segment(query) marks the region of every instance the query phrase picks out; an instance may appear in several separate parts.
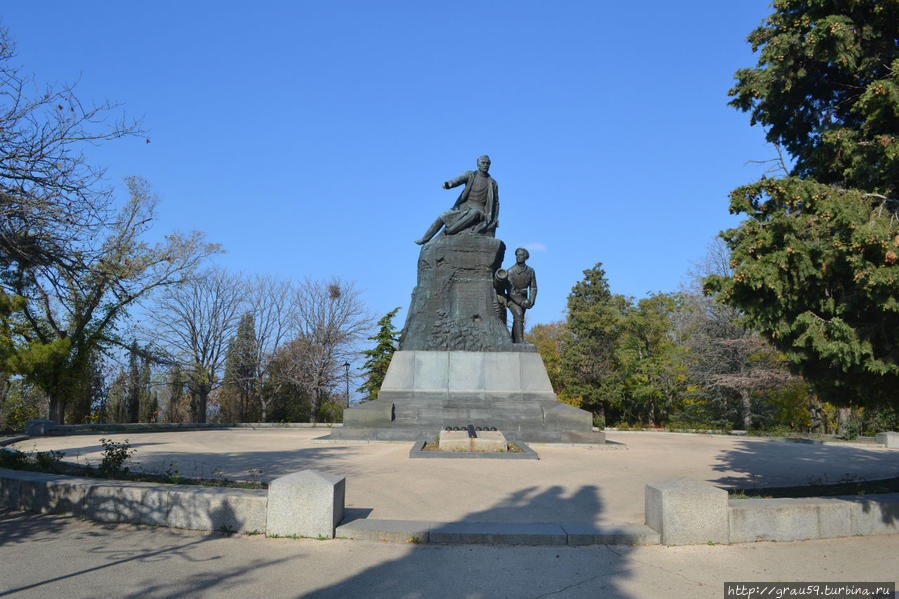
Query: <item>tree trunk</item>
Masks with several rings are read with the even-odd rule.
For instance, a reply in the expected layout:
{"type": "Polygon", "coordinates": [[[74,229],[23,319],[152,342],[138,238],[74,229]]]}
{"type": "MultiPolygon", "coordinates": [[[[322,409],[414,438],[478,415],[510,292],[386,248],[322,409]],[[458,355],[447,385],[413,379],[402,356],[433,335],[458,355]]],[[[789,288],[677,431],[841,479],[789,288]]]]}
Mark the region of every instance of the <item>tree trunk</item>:
{"type": "Polygon", "coordinates": [[[850,408],[839,408],[838,413],[838,425],[837,434],[844,437],[847,435],[848,429],[848,425],[850,417],[850,408]]]}
{"type": "Polygon", "coordinates": [[[749,431],[752,425],[751,402],[751,392],[747,389],[741,389],[740,393],[742,408],[742,417],[744,430],[749,431]]]}
{"type": "Polygon", "coordinates": [[[648,425],[654,428],[655,424],[654,412],[655,410],[655,403],[653,399],[650,399],[649,403],[648,414],[648,425]]]}
{"type": "Polygon", "coordinates": [[[197,423],[206,423],[207,401],[210,390],[204,386],[200,391],[198,398],[197,413],[197,423]]]}
{"type": "Polygon", "coordinates": [[[822,433],[823,432],[823,423],[820,403],[816,395],[810,393],[809,398],[809,432],[822,433]]]}
{"type": "Polygon", "coordinates": [[[318,419],[318,414],[321,403],[320,395],[317,389],[312,393],[312,399],[313,399],[310,412],[310,423],[317,423],[318,419]]]}
{"type": "Polygon", "coordinates": [[[49,401],[48,419],[59,425],[65,424],[65,405],[63,401],[56,397],[51,397],[49,401]]]}

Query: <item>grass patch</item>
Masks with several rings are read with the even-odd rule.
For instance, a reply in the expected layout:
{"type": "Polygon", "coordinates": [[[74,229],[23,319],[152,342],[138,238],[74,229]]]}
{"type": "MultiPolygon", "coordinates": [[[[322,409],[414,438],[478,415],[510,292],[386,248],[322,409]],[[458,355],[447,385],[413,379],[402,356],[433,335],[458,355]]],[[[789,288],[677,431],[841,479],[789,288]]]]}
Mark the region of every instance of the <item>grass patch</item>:
{"type": "Polygon", "coordinates": [[[743,489],[732,489],[728,491],[731,499],[770,498],[788,498],[821,497],[849,495],[870,495],[890,493],[899,493],[899,477],[872,481],[857,481],[784,487],[778,487],[743,489]]]}

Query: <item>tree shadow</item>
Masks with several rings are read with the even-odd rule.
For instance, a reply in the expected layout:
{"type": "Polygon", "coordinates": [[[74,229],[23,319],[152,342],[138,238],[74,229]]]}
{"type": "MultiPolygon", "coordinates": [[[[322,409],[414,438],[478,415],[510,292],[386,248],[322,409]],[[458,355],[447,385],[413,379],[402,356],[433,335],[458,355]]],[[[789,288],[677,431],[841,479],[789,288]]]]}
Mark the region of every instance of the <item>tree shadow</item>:
{"type": "MultiPolygon", "coordinates": [[[[184,477],[206,479],[224,478],[242,480],[252,478],[265,482],[290,473],[305,469],[314,469],[349,475],[355,474],[350,459],[359,453],[358,447],[351,445],[331,445],[285,450],[225,452],[181,451],[162,451],[141,455],[139,448],[143,446],[165,446],[162,442],[128,443],[139,451],[123,464],[133,471],[154,474],[158,473],[179,474],[184,477]]],[[[102,460],[102,446],[94,444],[63,449],[67,463],[73,457],[77,458],[79,463],[97,466],[102,460]]]]}
{"type": "MultiPolygon", "coordinates": [[[[205,535],[160,532],[167,529],[141,529],[140,548],[117,548],[109,546],[109,531],[117,530],[117,525],[93,524],[89,530],[75,532],[81,548],[91,563],[96,563],[98,556],[101,564],[77,569],[56,575],[51,574],[65,569],[65,565],[46,568],[50,573],[39,580],[13,587],[0,583],[0,597],[26,592],[42,595],[57,594],[60,587],[69,588],[73,585],[86,585],[90,587],[98,580],[114,580],[118,573],[116,569],[133,563],[146,564],[147,579],[140,584],[140,590],[127,594],[123,591],[116,592],[118,597],[171,598],[196,595],[214,589],[226,588],[229,583],[253,574],[256,570],[276,565],[288,561],[301,559],[301,555],[271,559],[254,559],[224,568],[219,562],[224,556],[220,554],[203,558],[195,556],[199,547],[207,543],[220,540],[222,535],[211,533],[205,535]],[[164,576],[167,567],[172,573],[184,570],[186,564],[191,564],[192,571],[205,563],[210,567],[205,571],[193,572],[188,576],[164,576]],[[164,542],[160,545],[157,535],[164,535],[164,542]]],[[[55,542],[60,534],[74,534],[66,530],[71,524],[71,518],[17,512],[0,516],[0,536],[15,538],[17,542],[32,541],[55,542]],[[11,528],[20,529],[25,531],[10,533],[11,528]]]]}
{"type": "MultiPolygon", "coordinates": [[[[467,545],[411,544],[403,557],[379,564],[324,588],[302,595],[309,598],[377,597],[457,597],[476,598],[499,597],[635,597],[623,588],[622,583],[629,578],[628,557],[633,548],[624,545],[588,546],[467,545]]],[[[483,528],[489,523],[559,524],[571,517],[579,522],[594,522],[603,505],[598,487],[588,484],[566,497],[559,485],[546,488],[531,487],[514,492],[488,509],[472,513],[453,523],[432,528],[433,533],[469,523],[472,529],[483,528]],[[560,519],[553,523],[534,522],[535,507],[553,504],[560,519]]]]}
{"type": "MultiPolygon", "coordinates": [[[[736,448],[721,451],[713,470],[729,473],[717,479],[709,481],[723,487],[740,488],[756,488],[821,485],[899,477],[899,452],[882,450],[868,450],[856,447],[776,440],[762,441],[741,441],[736,448]]],[[[840,497],[854,503],[860,511],[859,517],[865,516],[889,524],[899,523],[899,493],[880,495],[881,501],[877,501],[871,496],[840,497]]]]}
{"type": "Polygon", "coordinates": [[[49,515],[41,516],[27,512],[15,511],[4,508],[0,510],[0,547],[10,544],[29,542],[53,542],[55,536],[63,527],[68,516],[58,515],[49,515]]]}
{"type": "Polygon", "coordinates": [[[791,442],[783,440],[742,440],[732,449],[723,450],[717,455],[713,470],[727,474],[710,481],[724,487],[751,488],[806,485],[883,479],[899,476],[899,452],[861,449],[856,447],[791,442]]]}

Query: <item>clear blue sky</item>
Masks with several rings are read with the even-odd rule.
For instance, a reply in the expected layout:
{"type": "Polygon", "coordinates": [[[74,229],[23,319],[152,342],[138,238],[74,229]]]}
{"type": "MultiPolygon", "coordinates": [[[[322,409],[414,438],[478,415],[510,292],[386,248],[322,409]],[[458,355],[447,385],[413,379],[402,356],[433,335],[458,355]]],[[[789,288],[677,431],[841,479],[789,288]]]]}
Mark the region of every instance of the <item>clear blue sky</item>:
{"type": "Polygon", "coordinates": [[[413,242],[436,216],[454,202],[459,190],[443,191],[440,183],[474,167],[477,155],[489,153],[502,200],[498,236],[507,243],[507,265],[516,246],[529,246],[540,289],[529,323],[561,320],[570,287],[596,262],[603,262],[613,291],[638,297],[654,291],[674,291],[717,233],[739,221],[728,213],[728,191],[759,177],[763,169],[746,161],[772,157],[761,130],[749,127],[749,117],[726,106],[735,70],[756,64],[745,36],[770,12],[767,0],[602,2],[509,1],[505,2],[114,2],[4,2],[0,16],[18,45],[18,63],[44,81],[79,81],[79,96],[85,101],[118,100],[129,115],[141,117],[149,138],[114,142],[95,153],[114,181],[131,174],[147,177],[162,200],[157,231],[199,229],[228,251],[217,261],[230,269],[296,279],[338,276],[356,282],[375,316],[402,305],[397,324],[401,327],[415,281],[418,247],[413,242]]]}

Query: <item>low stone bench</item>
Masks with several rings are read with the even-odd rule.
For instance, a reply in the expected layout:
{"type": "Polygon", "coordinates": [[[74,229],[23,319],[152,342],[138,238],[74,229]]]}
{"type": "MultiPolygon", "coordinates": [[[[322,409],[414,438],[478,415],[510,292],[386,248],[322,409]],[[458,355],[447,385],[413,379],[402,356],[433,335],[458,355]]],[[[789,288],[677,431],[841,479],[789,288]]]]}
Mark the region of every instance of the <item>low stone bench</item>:
{"type": "Polygon", "coordinates": [[[647,526],[659,532],[661,544],[676,545],[715,543],[736,543],[762,541],[790,541],[863,535],[899,534],[899,493],[858,496],[767,499],[728,499],[727,492],[707,483],[683,479],[647,483],[645,493],[645,514],[647,526]]]}
{"type": "Polygon", "coordinates": [[[66,476],[5,469],[0,469],[0,507],[40,513],[67,514],[101,522],[117,522],[225,532],[266,532],[272,535],[332,538],[337,524],[343,516],[345,481],[343,477],[307,470],[276,479],[270,483],[268,491],[222,487],[162,484],[66,476]]]}

